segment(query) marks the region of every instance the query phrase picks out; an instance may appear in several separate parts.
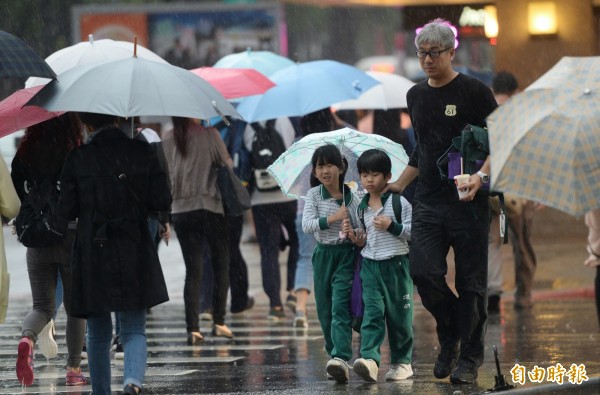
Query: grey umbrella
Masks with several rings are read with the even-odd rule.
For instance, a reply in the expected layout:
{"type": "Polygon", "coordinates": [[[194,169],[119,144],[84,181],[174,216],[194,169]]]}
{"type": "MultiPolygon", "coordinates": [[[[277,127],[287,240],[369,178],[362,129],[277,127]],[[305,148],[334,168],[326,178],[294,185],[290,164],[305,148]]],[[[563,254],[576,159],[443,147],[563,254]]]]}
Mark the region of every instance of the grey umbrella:
{"type": "Polygon", "coordinates": [[[156,62],[135,57],[77,66],[60,74],[56,80],[49,83],[26,104],[39,106],[51,111],[70,111],[109,114],[122,117],[145,116],[175,116],[204,119],[225,115],[240,118],[233,106],[214,88],[205,80],[189,71],[169,64],[156,62]]]}

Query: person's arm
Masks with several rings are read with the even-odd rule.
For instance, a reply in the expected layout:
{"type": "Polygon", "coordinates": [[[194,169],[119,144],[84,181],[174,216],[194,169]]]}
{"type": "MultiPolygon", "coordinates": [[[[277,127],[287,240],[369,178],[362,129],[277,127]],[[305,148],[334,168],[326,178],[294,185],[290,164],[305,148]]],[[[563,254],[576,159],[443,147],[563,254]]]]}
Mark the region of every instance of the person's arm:
{"type": "Polygon", "coordinates": [[[586,266],[593,267],[600,266],[600,209],[596,209],[585,214],[585,223],[588,228],[588,240],[587,251],[589,255],[587,259],[583,262],[586,266]]]}
{"type": "Polygon", "coordinates": [[[390,190],[396,193],[402,193],[407,186],[420,174],[417,168],[409,165],[408,164],[400,176],[395,182],[388,184],[384,191],[390,190]]]}

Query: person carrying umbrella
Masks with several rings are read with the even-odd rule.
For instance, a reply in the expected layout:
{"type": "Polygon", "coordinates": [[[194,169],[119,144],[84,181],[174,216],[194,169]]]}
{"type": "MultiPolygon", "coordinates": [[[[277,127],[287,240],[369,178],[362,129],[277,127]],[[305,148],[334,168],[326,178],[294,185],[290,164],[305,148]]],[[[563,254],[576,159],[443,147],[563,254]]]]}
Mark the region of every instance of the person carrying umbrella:
{"type": "Polygon", "coordinates": [[[437,333],[441,348],[433,372],[436,378],[450,377],[451,382],[457,384],[473,383],[476,379],[478,367],[483,363],[486,320],[486,305],[488,234],[490,220],[488,197],[477,193],[481,186],[489,177],[490,161],[488,157],[478,172],[470,176],[465,186],[469,192],[459,200],[455,186],[449,182],[441,180],[436,163],[466,124],[485,126],[485,119],[497,106],[491,90],[480,81],[455,71],[451,63],[456,54],[454,34],[449,23],[442,19],[436,19],[423,27],[416,36],[415,43],[420,64],[428,79],[412,87],[407,94],[408,109],[416,135],[417,145],[405,170],[391,188],[394,192],[402,192],[410,182],[418,176],[412,227],[412,243],[410,249],[410,263],[411,275],[425,307],[437,321],[437,333]],[[446,282],[447,264],[446,257],[450,247],[454,249],[456,270],[455,284],[458,296],[453,293],[446,282]]]}
{"type": "Polygon", "coordinates": [[[167,290],[156,249],[148,231],[147,216],[152,212],[169,212],[172,200],[166,174],[153,150],[147,143],[130,139],[122,130],[116,127],[117,118],[110,115],[91,113],[80,113],[80,118],[90,134],[88,143],[72,151],[67,158],[60,178],[61,192],[57,211],[62,218],[79,220],[71,258],[72,290],[71,315],[88,319],[87,350],[93,394],[111,394],[110,348],[112,337],[111,312],[119,312],[120,336],[124,349],[124,394],[139,394],[143,384],[147,357],[145,329],[146,309],[169,300],[167,290]]]}

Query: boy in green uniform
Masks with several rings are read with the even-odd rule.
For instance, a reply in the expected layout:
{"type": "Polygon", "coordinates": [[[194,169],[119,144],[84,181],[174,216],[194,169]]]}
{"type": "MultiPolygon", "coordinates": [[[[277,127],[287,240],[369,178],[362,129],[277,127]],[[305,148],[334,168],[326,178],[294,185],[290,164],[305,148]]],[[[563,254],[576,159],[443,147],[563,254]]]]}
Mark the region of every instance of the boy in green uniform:
{"type": "Polygon", "coordinates": [[[412,208],[405,198],[398,196],[394,197],[391,192],[382,193],[391,177],[391,160],[384,151],[372,149],[364,152],[358,160],[357,165],[363,187],[367,193],[362,200],[357,211],[360,221],[366,232],[366,240],[361,229],[354,233],[348,220],[344,222],[344,229],[354,243],[364,247],[362,251],[363,260],[360,274],[363,289],[364,313],[361,329],[361,358],[357,359],[353,366],[354,371],[368,382],[376,382],[379,367],[381,362],[380,347],[383,341],[387,327],[391,355],[390,368],[385,377],[387,381],[395,381],[407,379],[413,375],[411,364],[412,359],[413,339],[412,323],[413,319],[412,281],[409,272],[408,247],[411,231],[412,208]]]}

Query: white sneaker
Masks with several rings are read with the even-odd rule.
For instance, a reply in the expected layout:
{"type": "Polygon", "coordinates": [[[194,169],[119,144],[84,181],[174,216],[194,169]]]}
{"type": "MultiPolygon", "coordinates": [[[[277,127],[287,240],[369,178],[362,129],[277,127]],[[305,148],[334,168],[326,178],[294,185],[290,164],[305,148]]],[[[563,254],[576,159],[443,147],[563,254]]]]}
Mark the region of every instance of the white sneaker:
{"type": "Polygon", "coordinates": [[[327,361],[326,369],[327,373],[333,377],[337,383],[347,383],[349,379],[349,369],[350,367],[347,362],[339,358],[334,358],[327,361]]]}
{"type": "Polygon", "coordinates": [[[377,382],[378,368],[377,364],[374,360],[370,359],[359,358],[354,362],[353,369],[358,375],[368,382],[377,382]]]}
{"type": "Polygon", "coordinates": [[[48,359],[56,357],[58,353],[58,346],[54,338],[55,329],[53,320],[50,320],[42,330],[38,336],[38,340],[37,343],[42,354],[48,359]]]}
{"type": "Polygon", "coordinates": [[[413,376],[413,372],[412,368],[410,364],[395,364],[390,366],[390,370],[387,372],[385,377],[386,381],[398,381],[407,379],[413,376]]]}

